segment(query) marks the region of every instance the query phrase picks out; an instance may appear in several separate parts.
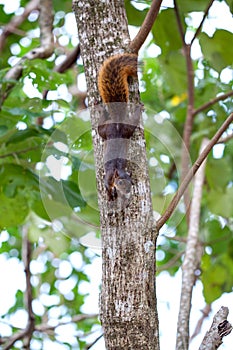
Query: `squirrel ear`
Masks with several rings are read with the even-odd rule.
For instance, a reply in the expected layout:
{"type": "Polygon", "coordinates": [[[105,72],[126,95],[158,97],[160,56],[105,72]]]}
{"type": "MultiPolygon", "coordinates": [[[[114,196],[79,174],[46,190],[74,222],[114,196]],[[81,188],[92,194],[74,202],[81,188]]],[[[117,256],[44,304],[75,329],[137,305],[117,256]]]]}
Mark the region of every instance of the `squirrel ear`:
{"type": "Polygon", "coordinates": [[[119,176],[118,170],[116,169],[115,168],[114,177],[114,178],[118,178],[119,176]]]}

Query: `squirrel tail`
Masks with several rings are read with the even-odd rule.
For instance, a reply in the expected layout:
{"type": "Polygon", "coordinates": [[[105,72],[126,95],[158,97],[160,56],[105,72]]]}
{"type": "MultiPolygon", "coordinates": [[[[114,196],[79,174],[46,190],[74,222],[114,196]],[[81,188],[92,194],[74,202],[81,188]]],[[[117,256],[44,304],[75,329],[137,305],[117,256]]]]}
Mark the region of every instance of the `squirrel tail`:
{"type": "Polygon", "coordinates": [[[104,103],[119,102],[127,102],[129,97],[128,78],[130,76],[137,77],[137,69],[138,65],[137,60],[137,55],[135,54],[124,53],[124,54],[115,55],[107,59],[103,64],[99,72],[98,81],[98,86],[100,94],[104,103]]]}

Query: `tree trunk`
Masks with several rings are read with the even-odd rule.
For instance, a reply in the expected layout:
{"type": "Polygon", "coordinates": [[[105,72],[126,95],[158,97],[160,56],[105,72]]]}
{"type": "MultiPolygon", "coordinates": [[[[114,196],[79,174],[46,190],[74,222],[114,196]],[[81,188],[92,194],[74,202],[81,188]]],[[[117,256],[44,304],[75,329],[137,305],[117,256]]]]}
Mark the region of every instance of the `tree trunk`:
{"type": "MultiPolygon", "coordinates": [[[[100,312],[106,347],[109,349],[159,350],[158,329],[158,320],[156,308],[155,283],[155,249],[157,236],[154,224],[144,137],[141,125],[137,128],[130,142],[129,154],[130,158],[130,171],[132,171],[133,189],[128,206],[123,208],[113,208],[107,198],[104,186],[103,143],[97,132],[99,114],[97,106],[100,102],[97,86],[98,70],[105,59],[111,55],[126,51],[130,41],[128,31],[127,20],[124,7],[124,1],[112,0],[107,2],[90,0],[82,1],[78,0],[73,2],[73,6],[77,21],[81,52],[84,65],[87,83],[89,104],[93,131],[93,140],[96,168],[97,186],[102,238],[102,256],[103,260],[102,275],[102,288],[100,302],[100,312]]],[[[138,103],[138,86],[137,82],[130,86],[131,98],[131,103],[138,103]]]]}

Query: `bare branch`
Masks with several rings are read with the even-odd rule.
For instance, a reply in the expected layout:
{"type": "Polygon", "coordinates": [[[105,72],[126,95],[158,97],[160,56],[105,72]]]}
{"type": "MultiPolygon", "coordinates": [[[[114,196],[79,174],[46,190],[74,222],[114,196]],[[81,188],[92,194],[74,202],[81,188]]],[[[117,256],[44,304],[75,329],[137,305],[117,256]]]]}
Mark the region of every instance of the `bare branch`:
{"type": "Polygon", "coordinates": [[[204,308],[201,310],[202,314],[202,315],[198,321],[195,329],[194,332],[190,338],[190,342],[200,333],[204,320],[208,317],[211,311],[211,304],[206,304],[204,308]]]}
{"type": "Polygon", "coordinates": [[[165,271],[174,266],[177,261],[179,261],[179,260],[184,253],[184,251],[182,251],[178,253],[173,257],[166,263],[160,266],[157,266],[156,269],[157,273],[159,273],[163,271],[165,271]]]}
{"type": "Polygon", "coordinates": [[[17,29],[25,20],[31,12],[37,9],[38,9],[40,0],[32,0],[25,6],[24,11],[21,15],[14,16],[9,23],[5,26],[1,35],[0,36],[0,52],[2,52],[5,44],[6,38],[12,33],[17,33],[17,29]]]}
{"type": "Polygon", "coordinates": [[[92,348],[92,346],[94,346],[103,336],[103,334],[100,334],[93,342],[85,347],[85,350],[88,350],[92,348]]]}
{"type": "MultiPolygon", "coordinates": [[[[204,184],[205,170],[205,163],[204,161],[199,170],[195,176],[194,183],[193,198],[191,203],[189,227],[184,259],[182,265],[182,285],[178,320],[177,331],[177,338],[176,349],[188,349],[189,339],[189,322],[191,306],[192,292],[196,277],[195,272],[197,268],[200,263],[201,255],[196,252],[198,252],[199,238],[198,239],[200,216],[201,205],[203,182],[204,184]]],[[[205,149],[208,143],[208,139],[204,139],[201,144],[200,153],[205,149]]]]}
{"type": "Polygon", "coordinates": [[[15,342],[21,339],[24,339],[24,349],[30,350],[30,343],[31,339],[34,329],[34,315],[32,309],[32,287],[30,282],[31,276],[30,270],[31,252],[31,244],[28,239],[28,227],[25,225],[22,230],[23,237],[22,252],[23,259],[24,263],[25,274],[26,280],[25,305],[28,313],[28,322],[27,326],[24,330],[20,331],[12,336],[9,341],[7,345],[5,346],[3,350],[11,349],[15,342]]]}
{"type": "Polygon", "coordinates": [[[41,146],[35,146],[33,147],[29,147],[25,149],[17,151],[7,153],[0,155],[0,159],[3,158],[9,157],[11,156],[15,156],[20,154],[29,152],[30,151],[38,149],[41,146]]]}
{"type": "Polygon", "coordinates": [[[227,321],[227,318],[229,311],[227,307],[222,306],[219,311],[215,314],[212,325],[211,326],[209,330],[206,334],[199,348],[199,350],[210,350],[217,349],[222,344],[222,340],[224,336],[226,336],[231,333],[232,329],[232,325],[227,321]]]}
{"type": "Polygon", "coordinates": [[[218,141],[221,136],[226,130],[233,120],[233,113],[228,116],[228,117],[213,137],[208,144],[201,154],[199,156],[196,161],[192,167],[189,171],[185,178],[182,182],[178,190],[164,213],[161,217],[157,222],[157,229],[159,230],[171,216],[185,191],[190,182],[202,163],[208,155],[211,150],[213,147],[218,141]]]}
{"type": "Polygon", "coordinates": [[[65,325],[72,323],[76,323],[87,319],[95,318],[99,315],[97,314],[83,314],[79,315],[76,315],[72,317],[72,319],[66,322],[60,322],[55,325],[42,324],[35,326],[35,330],[40,331],[38,332],[43,332],[54,331],[57,327],[65,325]]]}
{"type": "MultiPolygon", "coordinates": [[[[194,96],[194,73],[192,61],[191,56],[191,46],[185,42],[185,34],[183,30],[179,11],[176,0],[174,0],[174,8],[178,26],[183,45],[183,52],[186,60],[187,82],[188,104],[187,110],[186,119],[183,132],[183,143],[181,159],[181,180],[183,180],[188,172],[189,162],[189,158],[190,140],[192,131],[193,123],[194,96]]],[[[189,219],[189,210],[190,196],[187,190],[184,194],[184,201],[186,210],[187,222],[189,219]]]]}
{"type": "Polygon", "coordinates": [[[193,43],[196,38],[199,34],[203,25],[204,22],[208,14],[209,10],[212,5],[214,1],[215,0],[210,0],[210,1],[204,13],[204,15],[201,22],[194,35],[191,41],[190,45],[191,47],[193,43]]]}
{"type": "Polygon", "coordinates": [[[233,96],[233,91],[230,91],[230,92],[223,94],[220,95],[212,99],[208,102],[204,104],[195,110],[193,112],[193,117],[197,114],[213,105],[214,104],[218,102],[226,99],[231,96],[233,96]]]}
{"type": "Polygon", "coordinates": [[[174,9],[176,17],[178,28],[180,35],[183,45],[184,46],[186,46],[185,38],[185,34],[183,28],[180,15],[178,8],[178,6],[176,0],[174,0],[174,9]]]}
{"type": "Polygon", "coordinates": [[[27,334],[27,329],[24,330],[19,332],[13,335],[10,339],[8,343],[3,349],[4,350],[8,350],[12,349],[12,347],[16,341],[23,339],[27,334]]]}
{"type": "Polygon", "coordinates": [[[32,302],[33,298],[32,293],[32,288],[30,280],[31,280],[30,265],[32,250],[31,243],[28,239],[28,229],[27,225],[24,225],[22,232],[23,236],[23,245],[22,250],[23,248],[22,255],[23,259],[25,268],[26,283],[25,302],[26,307],[28,314],[28,323],[26,329],[27,332],[24,338],[24,348],[30,350],[30,344],[32,335],[34,331],[35,321],[34,312],[33,314],[32,306],[32,302]]]}
{"type": "MultiPolygon", "coordinates": [[[[30,51],[24,56],[22,58],[17,64],[8,71],[4,78],[6,80],[17,80],[21,77],[23,69],[23,65],[26,60],[30,60],[38,58],[45,58],[49,57],[52,53],[54,48],[54,43],[52,30],[53,26],[53,9],[52,0],[40,0],[40,16],[39,20],[40,28],[40,36],[41,46],[30,51]]],[[[9,82],[5,90],[0,97],[0,107],[3,102],[7,97],[14,85],[12,82],[9,82]]]]}
{"type": "MultiPolygon", "coordinates": [[[[80,45],[77,45],[67,56],[63,62],[54,68],[54,71],[61,73],[63,73],[71,67],[73,67],[72,66],[80,56],[80,45]]],[[[43,98],[46,99],[48,92],[48,90],[45,90],[43,93],[43,98]]]]}
{"type": "Polygon", "coordinates": [[[54,71],[61,73],[63,73],[73,65],[80,56],[80,45],[78,44],[67,56],[65,60],[59,65],[54,68],[54,71]]]}
{"type": "Polygon", "coordinates": [[[229,135],[228,135],[225,137],[220,138],[220,139],[217,143],[217,144],[226,143],[232,139],[233,139],[233,133],[229,135]]]}
{"type": "Polygon", "coordinates": [[[139,50],[145,41],[152,27],[159,12],[160,7],[162,2],[162,0],[153,0],[153,1],[149,10],[141,27],[137,35],[136,36],[132,41],[130,45],[130,49],[137,54],[139,50]]]}

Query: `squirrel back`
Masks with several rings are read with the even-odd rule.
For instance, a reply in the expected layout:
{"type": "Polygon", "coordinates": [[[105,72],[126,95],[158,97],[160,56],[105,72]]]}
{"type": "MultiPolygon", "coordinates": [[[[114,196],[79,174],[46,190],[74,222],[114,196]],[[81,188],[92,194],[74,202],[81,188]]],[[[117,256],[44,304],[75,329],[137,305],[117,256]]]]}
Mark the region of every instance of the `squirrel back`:
{"type": "Polygon", "coordinates": [[[98,86],[100,94],[104,103],[119,102],[127,102],[129,97],[128,78],[130,76],[137,77],[137,66],[138,68],[137,59],[137,55],[135,54],[123,53],[125,54],[121,54],[115,55],[107,59],[103,64],[99,72],[98,81],[98,86]]]}

